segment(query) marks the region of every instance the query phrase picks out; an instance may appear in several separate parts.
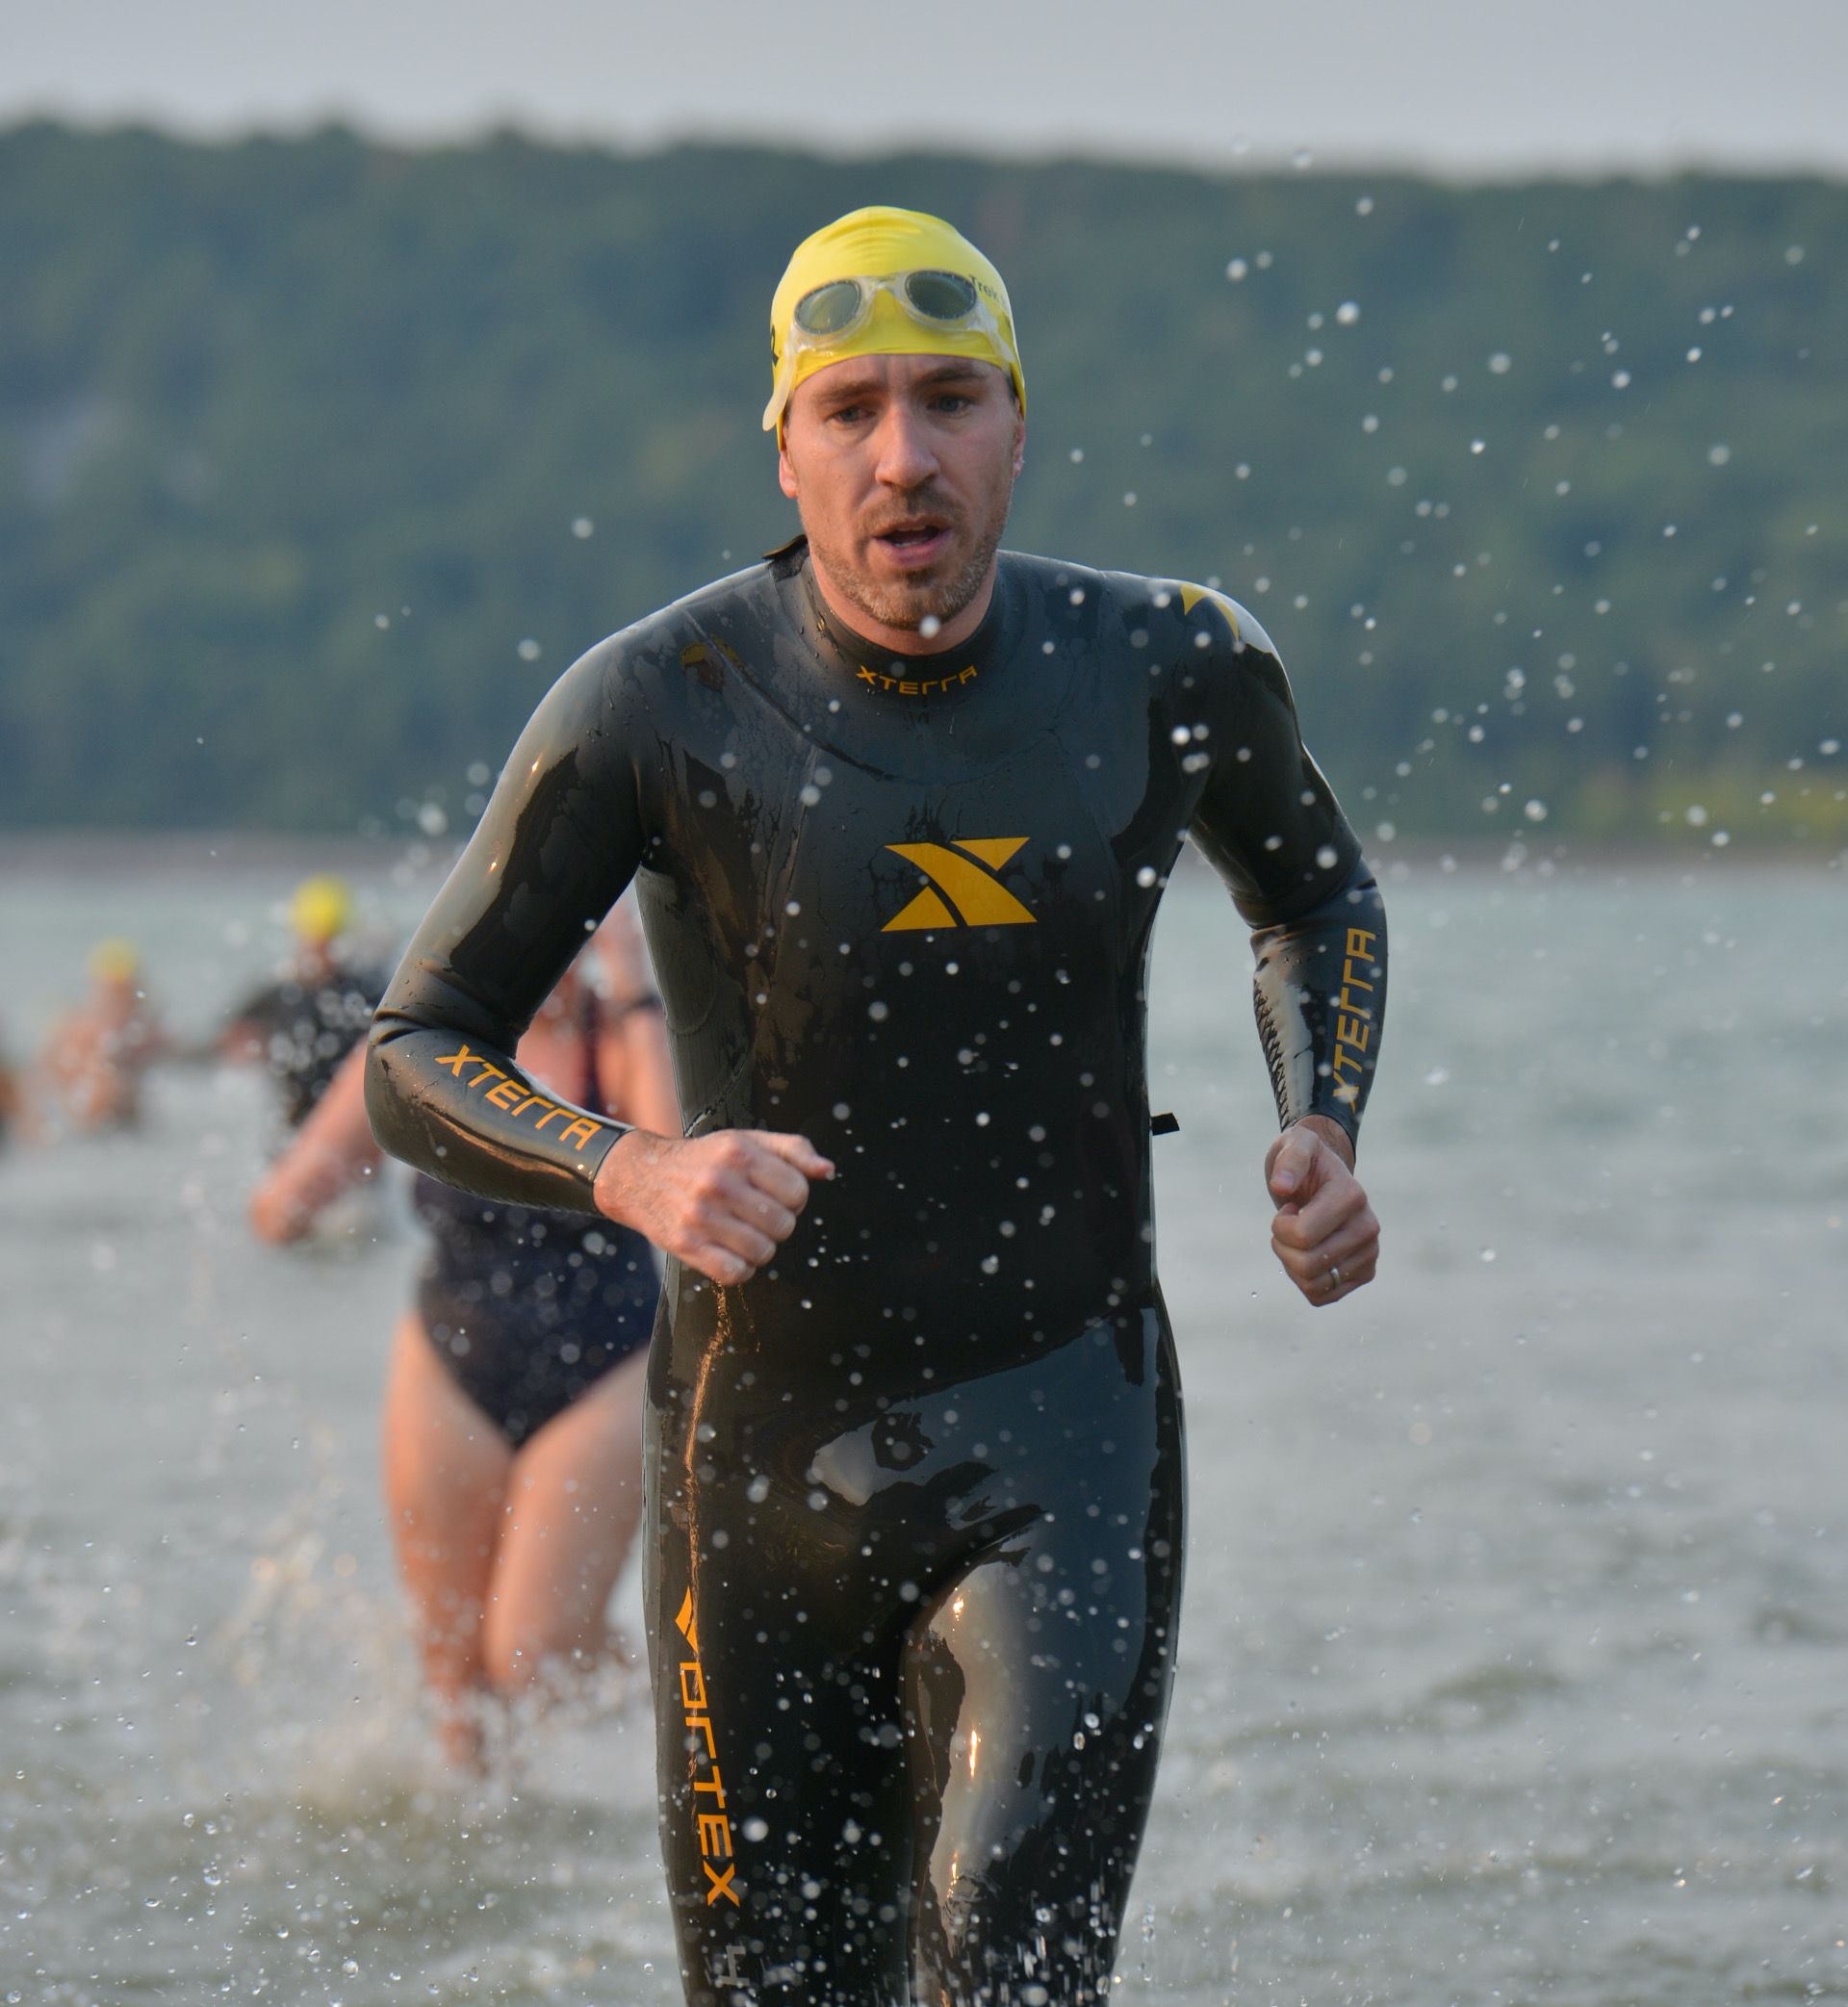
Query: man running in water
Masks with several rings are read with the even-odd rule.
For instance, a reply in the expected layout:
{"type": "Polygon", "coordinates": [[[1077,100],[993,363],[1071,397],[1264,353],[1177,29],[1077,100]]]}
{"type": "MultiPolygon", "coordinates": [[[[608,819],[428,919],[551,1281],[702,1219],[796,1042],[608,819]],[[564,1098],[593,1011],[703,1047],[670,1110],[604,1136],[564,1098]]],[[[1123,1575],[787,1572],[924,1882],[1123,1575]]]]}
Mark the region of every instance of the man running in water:
{"type": "Polygon", "coordinates": [[[262,1059],[277,1085],[283,1119],[290,1130],[299,1130],[331,1084],[348,1051],[363,1039],[383,991],[385,971],[354,953],[353,924],[358,911],[350,888],[337,877],[321,874],[303,881],[290,899],[289,913],[297,944],[286,969],[239,1004],[218,1042],[218,1057],[235,1063],[262,1059]]]}
{"type": "Polygon", "coordinates": [[[379,1012],[368,1077],[373,1127],[395,1153],[489,1198],[602,1212],[645,1233],[672,1256],[650,1370],[647,1560],[664,1848],[689,2001],[1049,2004],[1105,1999],[1171,1685],[1183,1539],[1183,1429],[1171,1338],[1155,1275],[1142,987],[1160,891],[1191,835],[1256,933],[1258,1019],[1284,1128],[1267,1159],[1278,1256],[1311,1303],[1334,1302],[1373,1277],[1378,1229],[1350,1167],[1386,997],[1384,915],[1354,836],[1301,742],[1284,671],[1250,615],[1200,587],[997,553],[1024,441],[1024,388],[1008,295],[990,264],[945,223],[905,211],[863,210],[802,244],[772,301],[774,430],[804,537],[591,650],[540,706],[463,860],[425,919],[379,1012]],[[537,1091],[510,1056],[540,1001],[631,877],[635,878],[675,1048],[684,1140],[629,1131],[537,1091]]]}
{"type": "Polygon", "coordinates": [[[30,1087],[29,1119],[35,1131],[49,1123],[72,1133],[137,1126],[141,1119],[143,1078],[152,1064],[173,1056],[173,1044],[148,999],[139,950],[125,938],[99,940],[88,958],[91,991],[81,1005],[64,1014],[54,1024],[43,1044],[30,1087]]]}

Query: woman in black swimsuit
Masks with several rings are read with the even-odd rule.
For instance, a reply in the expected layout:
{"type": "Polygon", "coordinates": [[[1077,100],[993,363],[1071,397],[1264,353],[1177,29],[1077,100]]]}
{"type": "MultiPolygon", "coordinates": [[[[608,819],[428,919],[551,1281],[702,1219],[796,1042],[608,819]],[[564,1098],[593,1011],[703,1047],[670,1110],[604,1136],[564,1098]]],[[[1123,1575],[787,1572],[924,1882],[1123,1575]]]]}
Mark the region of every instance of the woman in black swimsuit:
{"type": "MultiPolygon", "coordinates": [[[[588,1668],[611,1649],[603,1613],[639,1519],[642,1377],[659,1293],[651,1248],[633,1230],[578,1214],[485,1202],[421,1176],[413,1202],[433,1235],[413,1305],[398,1323],[388,1374],[382,1428],[386,1501],[399,1569],[419,1612],[420,1647],[446,1747],[460,1762],[478,1760],[485,1700],[526,1690],[549,1667],[588,1668]]],[[[664,1031],[632,919],[623,907],[548,1000],[522,1045],[522,1058],[559,1094],[635,1120],[677,1120],[664,1031]]],[[[360,1055],[353,1055],[251,1202],[252,1225],[269,1241],[296,1239],[336,1193],[378,1161],[363,1109],[360,1055]]]]}

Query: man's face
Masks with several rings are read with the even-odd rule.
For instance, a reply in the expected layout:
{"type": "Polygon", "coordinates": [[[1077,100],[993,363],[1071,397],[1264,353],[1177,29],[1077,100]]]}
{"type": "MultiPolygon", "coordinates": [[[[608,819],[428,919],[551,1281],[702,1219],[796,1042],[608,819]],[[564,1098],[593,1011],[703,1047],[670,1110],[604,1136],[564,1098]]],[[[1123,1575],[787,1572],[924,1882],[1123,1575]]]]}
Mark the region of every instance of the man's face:
{"type": "Polygon", "coordinates": [[[951,356],[876,355],[835,363],[805,379],[789,402],[779,461],[783,491],[796,502],[816,561],[840,596],[881,627],[914,632],[928,616],[945,627],[971,603],[988,579],[1024,453],[1024,421],[1005,372],[987,361],[951,356]]]}
{"type": "Polygon", "coordinates": [[[139,1002],[135,978],[110,975],[96,978],[93,994],[97,1019],[109,1025],[123,1025],[136,1016],[139,1002]]]}
{"type": "Polygon", "coordinates": [[[336,964],[331,940],[300,938],[295,959],[295,977],[305,985],[315,985],[326,981],[335,971],[336,964]]]}

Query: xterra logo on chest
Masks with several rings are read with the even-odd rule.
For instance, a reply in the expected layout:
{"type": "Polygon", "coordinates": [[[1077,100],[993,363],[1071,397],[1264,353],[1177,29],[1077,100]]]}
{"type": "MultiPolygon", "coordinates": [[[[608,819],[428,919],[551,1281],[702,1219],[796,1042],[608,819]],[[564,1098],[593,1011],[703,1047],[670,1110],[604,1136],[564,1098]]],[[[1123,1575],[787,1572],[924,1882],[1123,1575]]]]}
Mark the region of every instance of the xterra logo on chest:
{"type": "Polygon", "coordinates": [[[1029,839],[1022,837],[956,839],[952,848],[930,842],[891,844],[885,847],[915,865],[930,883],[881,931],[920,931],[970,926],[1035,924],[1035,915],[995,876],[1029,839]]]}

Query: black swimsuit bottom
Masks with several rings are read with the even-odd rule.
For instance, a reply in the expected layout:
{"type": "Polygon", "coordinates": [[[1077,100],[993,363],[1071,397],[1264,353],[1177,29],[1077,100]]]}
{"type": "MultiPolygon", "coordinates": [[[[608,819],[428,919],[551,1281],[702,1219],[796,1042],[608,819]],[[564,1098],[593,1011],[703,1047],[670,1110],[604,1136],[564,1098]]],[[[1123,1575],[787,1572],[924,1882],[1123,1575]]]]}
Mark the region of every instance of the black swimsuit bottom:
{"type": "Polygon", "coordinates": [[[1145,1820],[1174,1660],[1184,1494],[1182,1403],[1155,1272],[1143,988],[1161,891],[1190,837],[1225,882],[1255,937],[1259,1031],[1284,1121],[1315,1112],[1355,1131],[1376,1056],[1386,985],[1384,914],[1355,837],[1301,742],[1287,680],[1262,630],[1242,607],[1196,587],[1006,554],[983,627],[961,648],[895,661],[826,610],[800,545],[601,644],[565,675],[529,724],[469,846],[421,929],[376,1019],[367,1094],[380,1141],[425,1171],[500,1202],[594,1212],[593,1179],[619,1129],[545,1095],[509,1057],[539,1004],[625,886],[636,880],[689,1134],[756,1127],[803,1133],[837,1164],[771,1262],[743,1286],[719,1288],[671,1262],[650,1371],[646,1570],[665,1856],[684,1982],[692,2006],[1102,2007],[1145,1820]]]}
{"type": "Polygon", "coordinates": [[[650,1343],[660,1295],[652,1251],[645,1238],[612,1222],[594,1222],[578,1213],[499,1205],[420,1176],[412,1201],[434,1240],[420,1273],[416,1302],[428,1339],[460,1390],[494,1422],[516,1450],[619,1364],[650,1343]]]}

